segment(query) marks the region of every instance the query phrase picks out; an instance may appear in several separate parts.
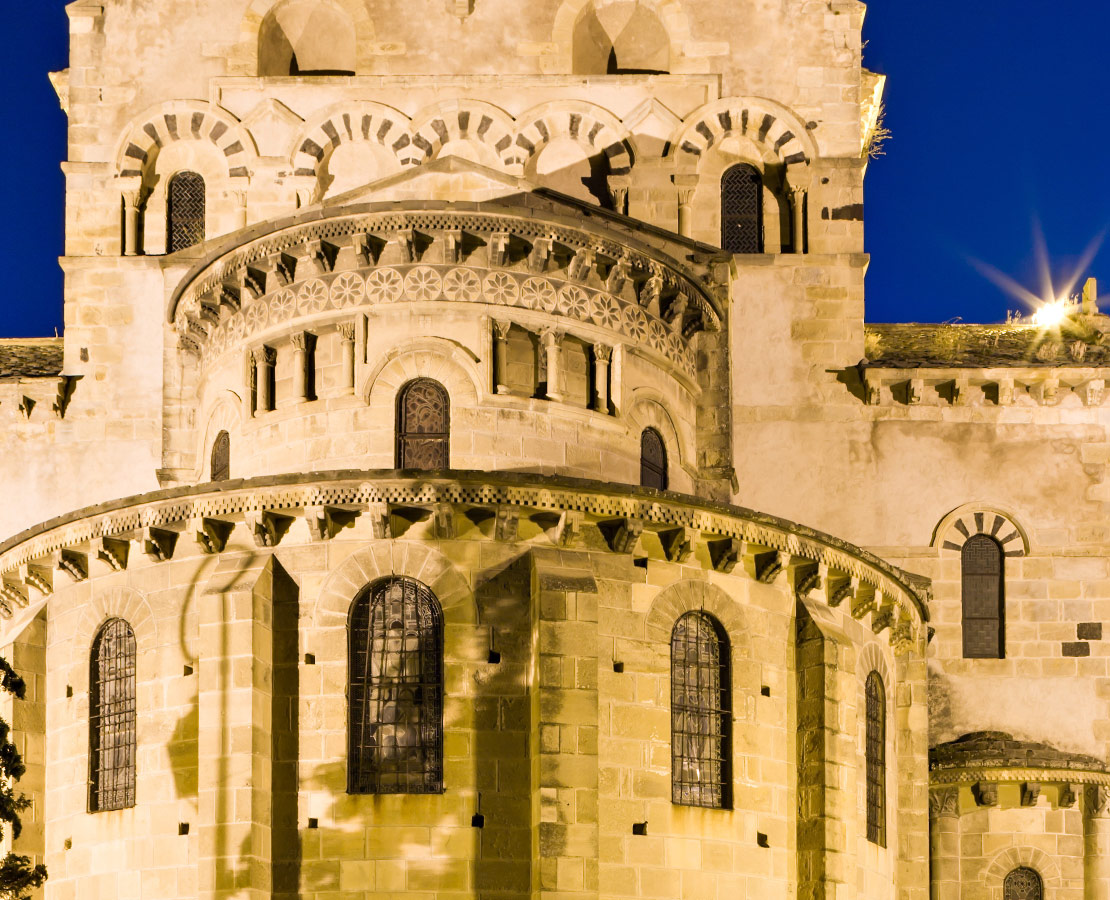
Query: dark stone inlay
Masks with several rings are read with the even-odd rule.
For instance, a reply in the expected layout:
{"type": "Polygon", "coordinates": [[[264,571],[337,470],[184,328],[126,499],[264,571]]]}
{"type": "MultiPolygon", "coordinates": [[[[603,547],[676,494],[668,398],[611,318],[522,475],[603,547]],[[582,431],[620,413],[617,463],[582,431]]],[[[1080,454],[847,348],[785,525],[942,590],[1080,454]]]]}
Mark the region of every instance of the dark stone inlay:
{"type": "Polygon", "coordinates": [[[776,141],[774,145],[774,149],[776,153],[780,151],[783,146],[784,146],[795,138],[794,134],[788,130],[781,135],[776,141]]]}
{"type": "Polygon", "coordinates": [[[392,120],[385,119],[379,127],[376,137],[379,143],[384,145],[386,135],[393,126],[392,120]]]}
{"type": "Polygon", "coordinates": [[[410,138],[407,134],[403,134],[398,140],[393,143],[392,148],[394,152],[398,152],[412,142],[410,138]]]}
{"type": "Polygon", "coordinates": [[[192,115],[190,125],[193,136],[200,139],[202,126],[204,119],[204,114],[199,112],[192,115]]]}
{"type": "Polygon", "coordinates": [[[581,115],[577,113],[571,113],[569,120],[569,126],[570,136],[575,139],[578,139],[581,122],[581,115]]]}
{"type": "Polygon", "coordinates": [[[430,156],[433,151],[433,144],[420,134],[416,134],[412,139],[413,144],[424,152],[426,156],[430,156]]]}
{"type": "Polygon", "coordinates": [[[805,162],[806,158],[804,152],[798,152],[793,154],[792,154],[784,159],[784,164],[789,165],[791,164],[805,162]]]}
{"type": "Polygon", "coordinates": [[[237,141],[222,150],[227,157],[243,152],[243,146],[240,141],[237,141]]]}
{"type": "Polygon", "coordinates": [[[767,134],[775,121],[775,117],[769,114],[765,114],[760,125],[758,132],[758,138],[760,142],[765,142],[767,134]]]}
{"type": "Polygon", "coordinates": [[[542,137],[544,142],[550,141],[550,133],[546,124],[541,118],[534,123],[535,127],[542,137]]]}
{"type": "Polygon", "coordinates": [[[228,127],[226,123],[221,122],[217,122],[210,133],[209,137],[211,141],[216,142],[228,131],[228,127]]]}
{"type": "Polygon", "coordinates": [[[505,135],[496,143],[495,148],[498,153],[503,153],[512,143],[510,135],[505,135]]]}
{"type": "Polygon", "coordinates": [[[300,148],[301,152],[305,153],[314,157],[318,161],[322,161],[324,153],[322,148],[320,146],[310,139],[306,139],[300,148]]]}
{"type": "Polygon", "coordinates": [[[372,122],[372,116],[368,114],[364,114],[362,118],[361,127],[361,131],[363,139],[368,141],[370,138],[370,130],[372,122]]]}
{"type": "Polygon", "coordinates": [[[1062,642],[1062,655],[1065,657],[1090,657],[1090,644],[1084,641],[1077,642],[1062,642]]]}
{"type": "Polygon", "coordinates": [[[492,118],[486,115],[483,115],[477,130],[477,136],[482,139],[492,126],[493,122],[492,118]]]}
{"type": "Polygon", "coordinates": [[[125,156],[140,160],[140,161],[145,162],[147,158],[147,152],[133,143],[130,143],[125,153],[125,156]]]}
{"type": "Polygon", "coordinates": [[[718,120],[724,132],[730,132],[732,129],[732,121],[731,114],[729,111],[726,111],[718,113],[718,120]]]}
{"type": "Polygon", "coordinates": [[[156,146],[160,148],[163,146],[161,139],[155,127],[151,123],[147,123],[143,127],[144,132],[151,138],[156,146]]]}
{"type": "Polygon", "coordinates": [[[447,127],[442,119],[436,119],[432,121],[430,126],[436,134],[441,145],[446,144],[449,140],[449,135],[447,127]]]}
{"type": "Polygon", "coordinates": [[[700,156],[702,152],[701,149],[692,144],[688,141],[684,141],[681,147],[683,151],[696,156],[700,156]]]}
{"type": "Polygon", "coordinates": [[[595,140],[598,134],[604,127],[601,123],[595,123],[588,133],[587,138],[588,143],[592,146],[595,144],[595,140]]]}
{"type": "Polygon", "coordinates": [[[458,122],[460,133],[465,136],[467,133],[469,127],[470,115],[470,111],[460,111],[458,114],[458,122]]]}
{"type": "Polygon", "coordinates": [[[176,114],[165,114],[163,118],[168,132],[173,140],[179,140],[178,127],[178,119],[176,114]]]}
{"type": "Polygon", "coordinates": [[[1102,640],[1102,622],[1088,622],[1077,624],[1077,638],[1083,641],[1096,640],[1102,640]]]}
{"type": "Polygon", "coordinates": [[[518,135],[516,142],[518,146],[526,150],[527,153],[532,154],[535,148],[535,145],[523,135],[518,135]]]}
{"type": "Polygon", "coordinates": [[[696,131],[704,137],[707,143],[707,147],[711,147],[715,141],[715,137],[705,121],[697,122],[696,131]]]}
{"type": "Polygon", "coordinates": [[[321,127],[322,130],[328,138],[333,147],[338,145],[340,142],[340,137],[334,124],[331,120],[327,120],[321,127]]]}

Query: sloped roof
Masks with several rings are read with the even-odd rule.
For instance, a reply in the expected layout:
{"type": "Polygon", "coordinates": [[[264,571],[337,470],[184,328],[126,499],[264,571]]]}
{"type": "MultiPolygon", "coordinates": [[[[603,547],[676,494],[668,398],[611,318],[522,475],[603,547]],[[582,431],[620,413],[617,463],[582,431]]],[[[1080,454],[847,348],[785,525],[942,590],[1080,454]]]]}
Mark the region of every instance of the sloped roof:
{"type": "Polygon", "coordinates": [[[1099,331],[1080,327],[1049,330],[1023,324],[974,325],[961,324],[868,324],[865,329],[866,364],[894,368],[964,367],[971,368],[1014,367],[1096,367],[1110,365],[1110,348],[1099,331]]]}
{"type": "Polygon", "coordinates": [[[1010,733],[985,731],[972,733],[929,749],[929,766],[931,771],[967,768],[1003,768],[1073,770],[1103,772],[1107,771],[1107,764],[1094,757],[1059,750],[1047,744],[1015,739],[1010,733]]]}
{"type": "Polygon", "coordinates": [[[57,376],[61,374],[63,363],[63,338],[32,338],[30,339],[0,339],[0,379],[9,379],[57,376]]]}

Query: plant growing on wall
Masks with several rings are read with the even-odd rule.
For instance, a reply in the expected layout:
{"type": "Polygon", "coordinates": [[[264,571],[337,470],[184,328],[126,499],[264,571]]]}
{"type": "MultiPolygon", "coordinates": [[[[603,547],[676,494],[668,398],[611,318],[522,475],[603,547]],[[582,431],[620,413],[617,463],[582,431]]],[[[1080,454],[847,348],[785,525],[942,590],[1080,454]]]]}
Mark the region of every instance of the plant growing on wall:
{"type": "MultiPolygon", "coordinates": [[[[12,838],[18,838],[21,831],[20,813],[30,806],[31,801],[15,789],[15,784],[25,772],[25,766],[15,745],[10,738],[10,725],[0,718],[0,838],[4,835],[3,822],[10,824],[12,838]]],[[[0,862],[0,900],[26,900],[31,889],[40,887],[48,877],[46,867],[41,864],[33,865],[28,857],[9,852],[0,862]]],[[[6,660],[0,657],[0,688],[22,700],[25,693],[25,682],[6,660]]]]}

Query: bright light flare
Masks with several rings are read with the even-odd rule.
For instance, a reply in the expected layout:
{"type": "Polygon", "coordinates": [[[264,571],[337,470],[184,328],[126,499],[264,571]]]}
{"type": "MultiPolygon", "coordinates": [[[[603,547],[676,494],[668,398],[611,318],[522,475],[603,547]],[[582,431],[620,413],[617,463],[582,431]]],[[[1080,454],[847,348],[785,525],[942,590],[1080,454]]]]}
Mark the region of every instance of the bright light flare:
{"type": "Polygon", "coordinates": [[[1032,323],[1036,326],[1043,328],[1054,328],[1058,326],[1070,315],[1076,313],[1076,305],[1065,299],[1041,305],[1032,315],[1032,323]]]}

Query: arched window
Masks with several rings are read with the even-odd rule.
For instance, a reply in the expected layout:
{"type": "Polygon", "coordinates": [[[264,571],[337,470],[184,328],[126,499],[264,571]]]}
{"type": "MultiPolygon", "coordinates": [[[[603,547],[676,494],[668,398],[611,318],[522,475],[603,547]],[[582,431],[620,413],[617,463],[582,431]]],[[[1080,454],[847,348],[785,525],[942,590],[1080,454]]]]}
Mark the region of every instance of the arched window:
{"type": "Polygon", "coordinates": [[[434,470],[449,468],[449,446],[450,412],[449,397],[445,388],[433,379],[420,378],[405,384],[398,395],[397,467],[401,469],[434,470]]]}
{"type": "Polygon", "coordinates": [[[1041,877],[1035,870],[1025,867],[1017,867],[1006,876],[1003,887],[1003,900],[1043,900],[1043,883],[1041,877]]]}
{"type": "Polygon", "coordinates": [[[263,21],[259,30],[258,71],[259,76],[336,75],[354,75],[356,59],[356,36],[353,22],[345,10],[329,0],[289,0],[272,9],[263,21]]]}
{"type": "Polygon", "coordinates": [[[970,537],[964,545],[961,553],[962,573],[962,610],[963,654],[964,658],[1004,658],[1003,573],[1003,556],[1001,547],[996,540],[986,534],[977,534],[970,537]]]}
{"type": "Polygon", "coordinates": [[[133,631],[126,621],[114,617],[104,624],[94,639],[90,661],[89,811],[122,809],[135,806],[136,758],[136,644],[133,631]]]}
{"type": "Polygon", "coordinates": [[[730,253],[763,253],[763,241],[762,176],[755,167],[745,164],[731,166],[723,173],[721,185],[721,247],[730,253]]]}
{"type": "Polygon", "coordinates": [[[865,736],[867,808],[867,837],[870,842],[886,848],[886,720],[885,691],[882,679],[878,672],[872,671],[867,677],[865,686],[866,702],[866,732],[865,736]]]}
{"type": "Polygon", "coordinates": [[[183,171],[174,175],[169,181],[167,207],[167,252],[172,253],[200,243],[205,240],[205,215],[206,209],[205,184],[201,175],[191,171],[183,171]]]}
{"type": "Polygon", "coordinates": [[[429,588],[410,578],[387,578],[374,583],[353,602],[349,619],[349,727],[348,792],[353,793],[437,793],[443,790],[442,696],[443,692],[443,633],[440,606],[429,588]]]}
{"type": "Polygon", "coordinates": [[[666,490],[668,486],[668,470],[666,449],[662,437],[656,429],[648,427],[641,434],[641,457],[640,480],[641,486],[666,490]]]}
{"type": "Polygon", "coordinates": [[[230,476],[230,437],[227,431],[220,431],[213,445],[210,469],[212,482],[228,480],[230,476]]]}
{"type": "Polygon", "coordinates": [[[671,635],[672,783],[672,801],[677,804],[714,808],[729,808],[731,801],[730,787],[731,735],[730,669],[728,642],[719,623],[705,612],[693,611],[685,614],[677,620],[671,635]]]}

